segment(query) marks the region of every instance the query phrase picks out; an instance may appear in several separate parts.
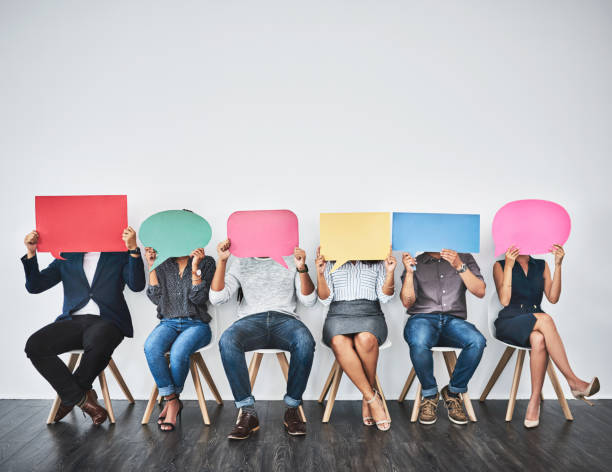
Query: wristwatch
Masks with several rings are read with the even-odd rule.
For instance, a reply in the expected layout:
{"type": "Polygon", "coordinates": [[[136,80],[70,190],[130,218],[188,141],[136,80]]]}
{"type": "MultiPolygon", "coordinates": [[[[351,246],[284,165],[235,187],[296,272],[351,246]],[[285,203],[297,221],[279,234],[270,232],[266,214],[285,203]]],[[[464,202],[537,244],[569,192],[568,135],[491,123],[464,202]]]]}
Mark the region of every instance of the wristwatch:
{"type": "Polygon", "coordinates": [[[137,247],[136,248],[132,250],[128,250],[128,254],[135,254],[140,255],[141,253],[140,249],[141,248],[137,247]]]}
{"type": "Polygon", "coordinates": [[[201,269],[198,269],[195,271],[192,270],[192,276],[200,277],[201,278],[202,273],[201,269]]]}
{"type": "Polygon", "coordinates": [[[468,268],[466,264],[464,262],[459,269],[457,271],[458,275],[459,274],[466,272],[468,268]]]}
{"type": "Polygon", "coordinates": [[[300,273],[307,273],[308,271],[308,266],[305,264],[303,269],[297,269],[297,272],[300,273]]]}

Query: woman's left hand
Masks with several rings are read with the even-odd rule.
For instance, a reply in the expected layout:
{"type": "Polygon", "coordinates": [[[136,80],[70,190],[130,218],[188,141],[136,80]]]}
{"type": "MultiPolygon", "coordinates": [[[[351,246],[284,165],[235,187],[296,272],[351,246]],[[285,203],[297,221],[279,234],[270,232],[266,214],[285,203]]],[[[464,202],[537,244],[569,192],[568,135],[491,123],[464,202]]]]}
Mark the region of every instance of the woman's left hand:
{"type": "Polygon", "coordinates": [[[389,254],[385,260],[385,266],[387,273],[393,273],[395,270],[397,264],[397,260],[396,259],[393,255],[391,249],[389,253],[389,254]]]}
{"type": "Polygon", "coordinates": [[[191,252],[190,257],[194,258],[193,259],[192,262],[192,270],[196,271],[199,267],[200,262],[201,263],[205,256],[205,252],[203,248],[197,248],[191,252]]]}
{"type": "Polygon", "coordinates": [[[562,262],[565,255],[565,252],[562,246],[557,244],[553,244],[553,249],[552,247],[551,252],[555,257],[555,265],[561,265],[562,262]]]}

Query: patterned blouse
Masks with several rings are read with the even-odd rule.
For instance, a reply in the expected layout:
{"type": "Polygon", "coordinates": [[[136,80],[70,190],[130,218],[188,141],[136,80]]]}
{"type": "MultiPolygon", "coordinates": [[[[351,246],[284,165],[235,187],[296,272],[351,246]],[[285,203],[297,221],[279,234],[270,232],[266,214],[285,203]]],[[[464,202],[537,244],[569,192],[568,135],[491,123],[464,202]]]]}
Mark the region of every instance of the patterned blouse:
{"type": "Polygon", "coordinates": [[[207,324],[211,319],[207,306],[210,287],[216,266],[215,260],[209,256],[205,256],[198,267],[202,272],[202,280],[200,284],[193,286],[191,272],[192,260],[191,256],[181,278],[179,274],[179,268],[176,258],[169,258],[155,269],[159,284],[155,286],[149,285],[147,289],[148,298],[157,306],[157,318],[175,318],[186,317],[199,318],[207,324]]]}
{"type": "Polygon", "coordinates": [[[353,264],[351,261],[347,262],[331,274],[334,263],[328,261],[325,267],[324,276],[330,291],[329,297],[325,300],[319,299],[322,304],[329,305],[333,301],[348,301],[362,299],[371,300],[373,301],[378,299],[381,303],[386,303],[392,299],[395,294],[387,295],[382,291],[386,275],[386,270],[383,261],[371,262],[357,261],[353,264]]]}

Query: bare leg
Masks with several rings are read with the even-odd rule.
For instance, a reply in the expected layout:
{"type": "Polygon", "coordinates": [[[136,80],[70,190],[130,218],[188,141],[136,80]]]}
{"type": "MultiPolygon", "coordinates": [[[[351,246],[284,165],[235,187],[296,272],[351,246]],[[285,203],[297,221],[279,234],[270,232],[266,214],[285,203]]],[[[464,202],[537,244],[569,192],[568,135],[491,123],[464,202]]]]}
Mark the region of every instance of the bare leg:
{"type": "MultiPolygon", "coordinates": [[[[371,384],[367,377],[362,362],[355,349],[355,343],[352,336],[342,335],[335,335],[331,341],[331,347],[340,366],[354,384],[360,391],[366,400],[372,399],[375,393],[371,384]]],[[[373,417],[377,422],[386,419],[386,414],[381,400],[368,404],[373,417]]]]}
{"type": "MultiPolygon", "coordinates": [[[[378,340],[374,335],[368,332],[362,332],[357,334],[353,337],[356,352],[361,360],[364,371],[369,382],[373,388],[375,385],[377,361],[379,353],[378,340]]],[[[364,400],[362,403],[362,409],[363,417],[365,418],[370,416],[370,411],[369,406],[364,400]]]]}
{"type": "Polygon", "coordinates": [[[572,390],[583,390],[588,387],[588,383],[577,377],[572,370],[569,364],[564,346],[552,317],[545,313],[535,313],[537,320],[533,330],[541,332],[545,338],[546,348],[552,360],[567,380],[569,385],[572,390]]]}
{"type": "Polygon", "coordinates": [[[544,335],[538,331],[532,331],[530,338],[531,349],[530,354],[530,366],[532,390],[525,417],[528,420],[537,420],[538,418],[541,399],[541,393],[548,363],[548,354],[546,350],[546,345],[544,335]]]}

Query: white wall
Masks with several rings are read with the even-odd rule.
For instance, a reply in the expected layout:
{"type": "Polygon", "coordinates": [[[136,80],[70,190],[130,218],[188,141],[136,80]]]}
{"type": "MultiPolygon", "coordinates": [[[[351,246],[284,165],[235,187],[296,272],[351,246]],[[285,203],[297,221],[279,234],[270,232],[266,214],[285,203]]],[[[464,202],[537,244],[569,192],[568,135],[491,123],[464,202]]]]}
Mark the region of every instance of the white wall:
{"type": "MultiPolygon", "coordinates": [[[[52,391],[22,353],[27,336],[60,313],[61,288],[39,295],[26,294],[20,257],[24,252],[22,237],[34,227],[34,196],[38,194],[128,194],[130,224],[137,228],[149,214],[164,209],[189,208],[205,216],[213,226],[213,240],[206,249],[213,255],[216,242],[225,237],[226,217],[235,210],[290,208],[300,218],[301,244],[308,251],[310,267],[318,240],[319,211],[417,211],[481,213],[481,252],[477,256],[492,295],[493,246],[490,231],[493,213],[508,200],[544,197],[565,205],[573,219],[573,231],[568,242],[561,301],[552,310],[576,373],[586,378],[599,374],[604,397],[612,395],[609,251],[608,235],[612,230],[609,180],[612,127],[612,4],[606,1],[418,2],[364,1],[158,2],[145,1],[57,2],[7,0],[0,3],[0,136],[2,212],[0,291],[2,306],[0,397],[51,397],[52,391]]],[[[156,323],[153,306],[143,293],[127,293],[137,337],[123,342],[114,356],[136,398],[148,396],[152,383],[142,350],[144,340],[156,323]]],[[[405,318],[398,298],[385,307],[393,347],[380,357],[380,376],[387,396],[396,399],[411,365],[402,335],[405,318]]],[[[281,372],[271,358],[263,363],[255,393],[258,398],[282,398],[281,372]]],[[[504,348],[491,339],[470,387],[473,397],[478,397],[504,348]]],[[[319,345],[305,397],[317,397],[332,362],[330,350],[319,345]]],[[[205,358],[225,399],[231,397],[216,348],[205,358]]],[[[486,324],[487,300],[469,299],[469,319],[488,335],[486,324]]],[[[299,310],[316,339],[320,337],[325,311],[320,307],[299,310]]],[[[510,366],[491,395],[506,398],[512,374],[510,366]]],[[[340,389],[340,398],[357,398],[357,391],[345,380],[340,389]]],[[[222,311],[222,327],[232,323],[232,306],[222,311]]],[[[529,382],[526,368],[519,396],[528,396],[529,382]]],[[[439,364],[437,371],[440,386],[448,379],[439,364]]],[[[555,395],[547,382],[545,396],[555,395]]],[[[194,396],[190,380],[185,394],[194,396]]]]}

